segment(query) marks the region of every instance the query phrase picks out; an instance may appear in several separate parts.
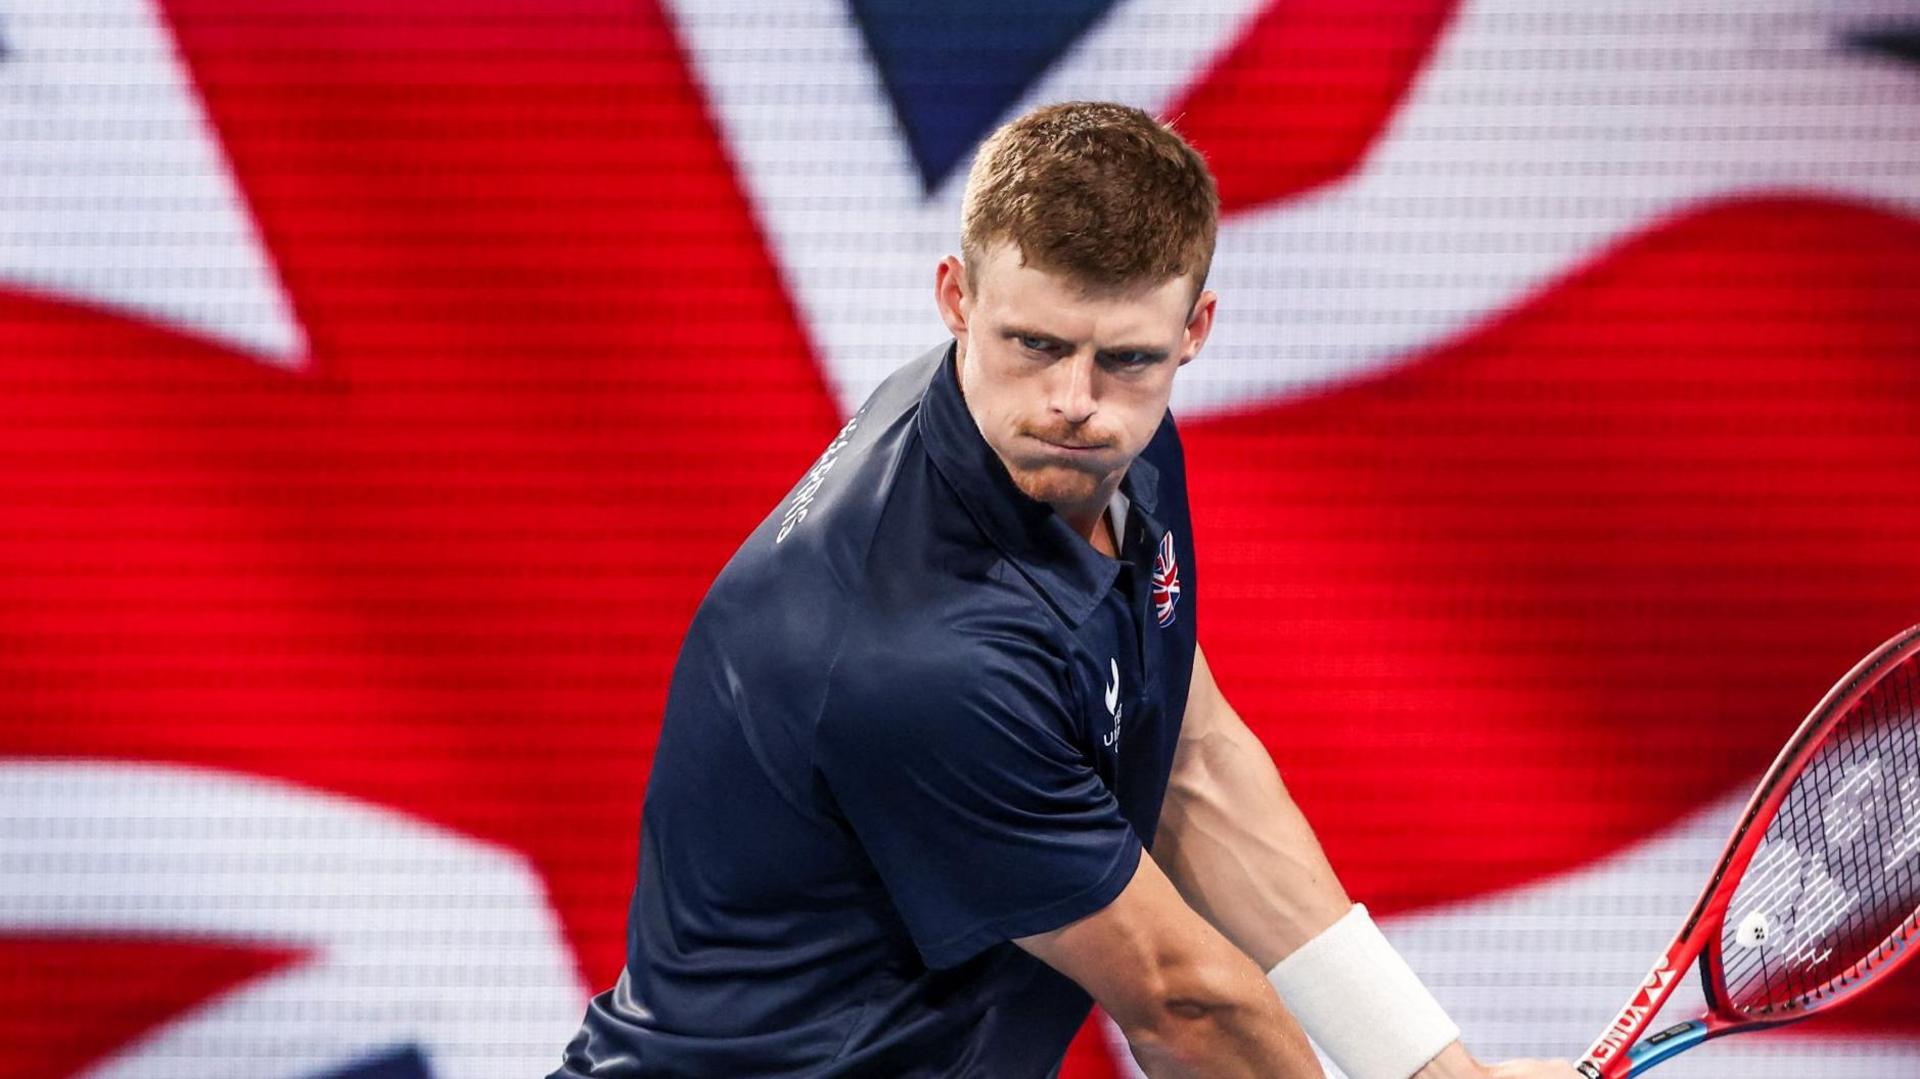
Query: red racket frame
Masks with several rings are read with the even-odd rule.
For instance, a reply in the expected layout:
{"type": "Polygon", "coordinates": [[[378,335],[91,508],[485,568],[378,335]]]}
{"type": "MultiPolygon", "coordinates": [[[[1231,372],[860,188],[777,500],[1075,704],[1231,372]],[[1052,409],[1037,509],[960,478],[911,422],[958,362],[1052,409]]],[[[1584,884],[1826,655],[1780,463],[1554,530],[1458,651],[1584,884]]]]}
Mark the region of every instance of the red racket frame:
{"type": "Polygon", "coordinates": [[[1867,957],[1826,983],[1830,994],[1786,1017],[1761,1019],[1740,1015],[1720,995],[1724,971],[1718,942],[1727,909],[1766,832],[1796,780],[1838,722],[1893,669],[1920,650],[1920,624],[1891,638],[1861,660],[1820,700],[1777,757],[1747,805],[1711,879],[1675,939],[1615,1019],[1575,1065],[1588,1079],[1625,1079],[1694,1044],[1731,1033],[1784,1025],[1840,1004],[1901,965],[1918,949],[1906,946],[1920,936],[1920,911],[1872,955],[1874,966],[1866,973],[1867,957]],[[1675,1040],[1673,1049],[1639,1057],[1629,1055],[1678,985],[1682,968],[1698,958],[1709,1010],[1698,1019],[1655,1036],[1675,1040]]]}

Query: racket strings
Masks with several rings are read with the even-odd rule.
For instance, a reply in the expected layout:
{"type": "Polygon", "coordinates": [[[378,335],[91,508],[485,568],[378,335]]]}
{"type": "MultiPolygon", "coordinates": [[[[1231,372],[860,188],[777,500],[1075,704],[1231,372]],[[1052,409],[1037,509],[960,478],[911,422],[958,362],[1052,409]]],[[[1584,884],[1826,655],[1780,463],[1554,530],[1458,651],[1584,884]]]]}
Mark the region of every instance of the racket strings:
{"type": "Polygon", "coordinates": [[[1787,793],[1730,903],[1721,935],[1722,998],[1738,1012],[1755,1018],[1800,1013],[1867,977],[1915,934],[1920,902],[1920,666],[1911,655],[1883,674],[1835,725],[1787,793]]]}

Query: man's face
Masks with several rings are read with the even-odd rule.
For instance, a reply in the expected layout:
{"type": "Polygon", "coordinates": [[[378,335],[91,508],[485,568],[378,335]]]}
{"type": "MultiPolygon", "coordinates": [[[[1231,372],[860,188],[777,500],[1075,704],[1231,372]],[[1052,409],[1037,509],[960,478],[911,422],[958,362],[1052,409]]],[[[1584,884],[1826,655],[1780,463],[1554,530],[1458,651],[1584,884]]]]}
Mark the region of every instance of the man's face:
{"type": "Polygon", "coordinates": [[[1128,466],[1153,436],[1167,411],[1175,371],[1194,357],[1210,328],[1216,297],[1205,291],[1194,302],[1190,276],[1116,292],[1087,293],[1074,280],[1021,264],[1018,248],[1003,242],[985,251],[975,267],[970,289],[958,258],[942,261],[935,290],[942,314],[959,343],[959,382],[974,420],[1021,490],[1084,525],[1097,516],[1128,466]]]}

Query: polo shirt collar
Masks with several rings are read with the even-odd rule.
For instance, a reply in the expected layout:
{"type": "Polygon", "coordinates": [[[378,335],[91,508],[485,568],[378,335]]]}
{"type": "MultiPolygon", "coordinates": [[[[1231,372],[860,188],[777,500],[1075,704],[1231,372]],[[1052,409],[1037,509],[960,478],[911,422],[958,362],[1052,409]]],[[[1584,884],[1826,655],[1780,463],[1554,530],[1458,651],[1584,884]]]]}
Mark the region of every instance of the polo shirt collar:
{"type": "MultiPolygon", "coordinates": [[[[956,345],[949,343],[920,404],[916,421],[933,463],[987,537],[1035,584],[1070,623],[1078,627],[1112,587],[1122,564],[1099,553],[1048,505],[1026,495],[1014,483],[1001,460],[985,440],[969,412],[957,381],[956,345]]],[[[1150,515],[1157,499],[1158,469],[1136,457],[1120,484],[1136,511],[1150,515]]]]}

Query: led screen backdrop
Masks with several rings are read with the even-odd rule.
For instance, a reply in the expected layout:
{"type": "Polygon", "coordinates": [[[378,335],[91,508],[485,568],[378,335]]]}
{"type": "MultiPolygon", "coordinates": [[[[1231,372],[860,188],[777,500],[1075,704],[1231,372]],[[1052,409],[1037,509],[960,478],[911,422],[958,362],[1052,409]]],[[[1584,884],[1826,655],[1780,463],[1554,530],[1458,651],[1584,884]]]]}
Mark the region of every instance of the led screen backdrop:
{"type": "MultiPolygon", "coordinates": [[[[641,799],[674,648],[710,577],[887,371],[942,338],[930,298],[933,262],[952,247],[969,148],[997,122],[1041,100],[1114,97],[1176,120],[1217,169],[1224,200],[1216,338],[1178,381],[1206,596],[1202,637],[1224,688],[1269,746],[1345,877],[1454,1012],[1480,1056],[1576,1053],[1623,1000],[1687,907],[1746,792],[1789,730],[1852,659],[1920,614],[1920,14],[1903,2],[1252,0],[917,4],[880,0],[0,0],[0,1076],[429,1077],[542,1075],[620,961],[641,799]]],[[[1830,1020],[1700,1050],[1662,1074],[1897,1078],[1920,1073],[1920,974],[1830,1020]]],[[[1069,1079],[1131,1074],[1097,1020],[1070,1055],[1069,1079]]]]}

